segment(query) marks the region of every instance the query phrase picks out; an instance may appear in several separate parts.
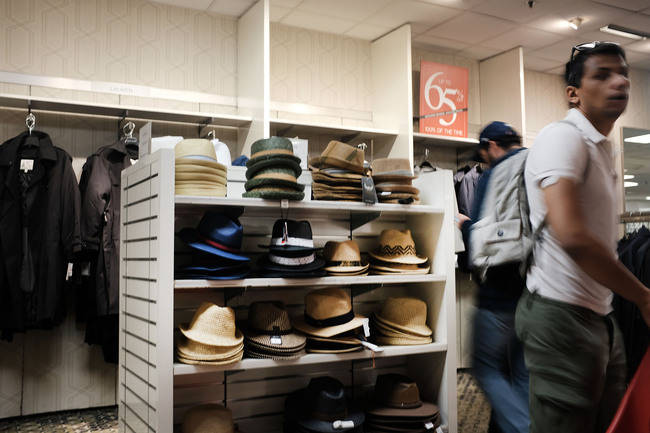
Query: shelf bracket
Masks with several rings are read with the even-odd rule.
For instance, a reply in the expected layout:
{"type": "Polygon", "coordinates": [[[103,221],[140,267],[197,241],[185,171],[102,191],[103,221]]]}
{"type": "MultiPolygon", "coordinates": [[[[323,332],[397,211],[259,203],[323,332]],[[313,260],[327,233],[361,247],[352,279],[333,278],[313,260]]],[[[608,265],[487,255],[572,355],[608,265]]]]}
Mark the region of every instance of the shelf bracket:
{"type": "Polygon", "coordinates": [[[361,134],[360,132],[356,132],[354,133],[342,136],[341,137],[341,141],[345,143],[348,143],[357,137],[361,134]]]}
{"type": "Polygon", "coordinates": [[[292,125],[282,129],[280,129],[276,131],[276,136],[281,137],[286,137],[293,128],[293,125],[292,125]]]}
{"type": "Polygon", "coordinates": [[[351,297],[353,298],[356,296],[360,296],[371,291],[381,287],[384,285],[379,283],[377,284],[371,284],[355,285],[351,287],[351,297]]]}
{"type": "Polygon", "coordinates": [[[351,232],[367,223],[376,219],[381,215],[381,212],[374,211],[376,212],[353,213],[350,217],[350,230],[351,232]]]}
{"type": "Polygon", "coordinates": [[[226,305],[233,299],[242,295],[247,289],[247,287],[231,287],[233,288],[228,288],[224,289],[224,300],[226,304],[226,305]]]}

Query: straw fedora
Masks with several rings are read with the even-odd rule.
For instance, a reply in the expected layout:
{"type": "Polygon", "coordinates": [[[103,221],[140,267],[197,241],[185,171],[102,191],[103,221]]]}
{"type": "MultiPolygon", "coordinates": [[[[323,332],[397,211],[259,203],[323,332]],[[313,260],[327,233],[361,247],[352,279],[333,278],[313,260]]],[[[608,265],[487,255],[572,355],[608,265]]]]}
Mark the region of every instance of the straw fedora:
{"type": "Polygon", "coordinates": [[[200,343],[189,339],[181,335],[176,347],[176,352],[179,357],[190,360],[203,361],[221,361],[230,359],[237,356],[241,356],[241,352],[244,350],[243,342],[234,346],[217,346],[200,343]]]}
{"type": "Polygon", "coordinates": [[[224,433],[234,433],[239,431],[235,427],[231,410],[221,405],[214,403],[208,403],[191,407],[184,413],[182,424],[182,433],[211,433],[215,432],[224,433]]]}
{"type": "Polygon", "coordinates": [[[300,316],[291,320],[294,327],[305,334],[322,337],[330,337],[361,327],[367,317],[353,313],[352,303],[350,297],[344,290],[337,287],[314,290],[306,294],[304,299],[305,305],[304,316],[300,316]]]}
{"type": "Polygon", "coordinates": [[[421,400],[418,385],[408,377],[404,375],[394,373],[378,374],[372,396],[372,402],[370,406],[366,411],[369,416],[389,417],[400,418],[423,418],[434,419],[438,417],[439,413],[439,408],[435,404],[421,400]]]}
{"type": "Polygon", "coordinates": [[[303,348],[306,343],[306,337],[293,331],[285,304],[281,301],[255,301],[250,304],[247,317],[246,328],[244,329],[245,343],[246,344],[251,342],[268,350],[275,353],[278,349],[287,350],[292,350],[303,348]]]}
{"type": "Polygon", "coordinates": [[[427,313],[427,307],[425,302],[419,299],[411,297],[388,297],[385,301],[381,311],[376,313],[375,316],[378,321],[392,329],[419,336],[428,337],[432,335],[433,331],[426,325],[427,313]]]}
{"type": "Polygon", "coordinates": [[[226,166],[218,162],[214,146],[210,140],[204,139],[184,139],[175,145],[175,154],[176,164],[194,164],[208,166],[225,172],[227,170],[226,166]]]}
{"type": "Polygon", "coordinates": [[[355,173],[364,174],[364,150],[339,141],[333,140],[328,143],[326,148],[321,154],[320,159],[316,158],[309,161],[313,166],[318,168],[335,167],[343,168],[351,171],[355,173]]]}
{"type": "Polygon", "coordinates": [[[207,211],[203,215],[196,228],[191,228],[187,227],[180,230],[179,235],[180,239],[192,248],[228,259],[239,261],[249,261],[250,258],[241,254],[241,249],[243,238],[243,229],[238,219],[219,212],[207,211]]]}
{"type": "Polygon", "coordinates": [[[285,403],[285,418],[290,424],[294,424],[303,430],[326,433],[332,433],[350,431],[357,431],[363,423],[365,417],[363,411],[350,405],[346,396],[343,384],[338,380],[329,376],[313,377],[306,388],[300,389],[289,394],[285,403]],[[342,421],[343,426],[349,425],[349,427],[335,427],[337,421],[342,421]]]}
{"type": "Polygon", "coordinates": [[[388,262],[402,263],[407,264],[419,264],[427,262],[428,257],[421,256],[417,256],[414,242],[409,229],[398,230],[396,229],[383,229],[379,238],[379,244],[377,248],[369,253],[374,258],[388,262]]]}
{"type": "Polygon", "coordinates": [[[357,274],[368,270],[369,264],[362,264],[358,245],[353,239],[340,242],[336,241],[327,241],[324,247],[322,256],[325,261],[325,271],[339,274],[344,273],[352,273],[357,274]]]}
{"type": "Polygon", "coordinates": [[[189,339],[206,345],[217,346],[236,346],[243,342],[243,333],[235,326],[235,313],[231,307],[220,307],[210,302],[202,302],[188,325],[182,324],[178,326],[182,334],[189,339]]]}

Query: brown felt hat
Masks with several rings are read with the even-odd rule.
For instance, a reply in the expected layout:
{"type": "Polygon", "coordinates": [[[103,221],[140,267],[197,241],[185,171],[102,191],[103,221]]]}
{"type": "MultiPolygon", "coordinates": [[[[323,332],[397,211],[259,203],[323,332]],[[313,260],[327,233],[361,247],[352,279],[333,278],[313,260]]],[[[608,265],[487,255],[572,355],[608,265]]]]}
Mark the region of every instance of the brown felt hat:
{"type": "Polygon", "coordinates": [[[418,256],[416,253],[415,245],[409,229],[398,230],[396,229],[383,229],[379,238],[379,245],[375,250],[369,251],[370,256],[383,261],[407,264],[420,264],[428,261],[428,257],[418,256]]]}
{"type": "Polygon", "coordinates": [[[427,307],[425,302],[419,299],[411,297],[388,297],[385,301],[381,311],[374,314],[375,318],[384,325],[391,329],[417,335],[417,336],[428,337],[433,334],[433,330],[426,325],[427,313],[427,307]]]}
{"type": "Polygon", "coordinates": [[[310,335],[324,337],[330,337],[361,327],[367,317],[353,313],[352,303],[350,297],[347,292],[337,287],[333,287],[314,290],[306,294],[304,299],[305,303],[305,307],[304,316],[296,317],[292,319],[292,323],[295,328],[304,333],[310,335]]]}
{"type": "Polygon", "coordinates": [[[422,401],[419,392],[417,384],[408,377],[404,375],[392,373],[385,373],[377,376],[375,387],[372,396],[372,403],[366,414],[381,417],[418,418],[436,418],[439,413],[439,409],[435,404],[422,401]]]}
{"type": "Polygon", "coordinates": [[[412,179],[416,177],[413,174],[409,159],[403,158],[379,158],[372,161],[372,177],[376,184],[377,183],[393,180],[398,180],[403,181],[412,179]]]}
{"type": "Polygon", "coordinates": [[[362,174],[364,173],[364,150],[339,141],[332,140],[321,154],[320,159],[312,159],[309,161],[311,165],[318,168],[329,167],[337,167],[352,171],[352,172],[362,174]]]}
{"type": "Polygon", "coordinates": [[[370,265],[361,262],[361,258],[359,248],[357,244],[353,239],[340,242],[336,241],[327,241],[324,246],[322,255],[325,262],[325,269],[328,272],[343,273],[357,273],[366,271],[370,265]]]}

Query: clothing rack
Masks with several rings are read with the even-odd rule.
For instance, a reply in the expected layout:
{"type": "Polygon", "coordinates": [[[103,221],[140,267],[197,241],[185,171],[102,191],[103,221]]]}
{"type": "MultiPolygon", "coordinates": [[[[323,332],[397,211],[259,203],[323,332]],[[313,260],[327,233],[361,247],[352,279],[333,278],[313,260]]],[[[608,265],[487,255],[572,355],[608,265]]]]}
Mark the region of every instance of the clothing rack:
{"type": "Polygon", "coordinates": [[[650,212],[644,211],[629,211],[631,212],[622,213],[619,218],[619,223],[624,224],[633,223],[646,222],[650,222],[650,212]]]}

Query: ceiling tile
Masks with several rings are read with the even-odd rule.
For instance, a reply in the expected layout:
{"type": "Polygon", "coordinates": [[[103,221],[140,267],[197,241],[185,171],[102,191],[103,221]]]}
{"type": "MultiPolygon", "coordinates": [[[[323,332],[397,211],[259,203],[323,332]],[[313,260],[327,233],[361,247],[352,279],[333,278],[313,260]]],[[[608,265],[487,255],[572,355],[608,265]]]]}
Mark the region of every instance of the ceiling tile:
{"type": "Polygon", "coordinates": [[[217,0],[209,3],[212,3],[208,10],[212,12],[228,15],[239,17],[242,15],[255,4],[256,0],[217,0]]]}
{"type": "Polygon", "coordinates": [[[513,22],[473,12],[465,12],[460,15],[449,20],[437,26],[425,33],[430,36],[438,36],[470,43],[478,43],[491,37],[496,36],[504,32],[515,28],[516,24],[513,22]]]}
{"type": "Polygon", "coordinates": [[[552,33],[539,30],[522,27],[518,27],[510,31],[501,34],[495,37],[487,39],[480,44],[490,48],[506,51],[518,46],[522,46],[526,52],[532,47],[536,48],[557,42],[563,39],[562,35],[552,33]]]}
{"type": "Polygon", "coordinates": [[[467,43],[428,35],[421,35],[413,39],[413,44],[416,44],[421,47],[425,47],[427,46],[437,52],[444,53],[450,53],[452,54],[467,48],[472,44],[467,43]]]}
{"type": "Polygon", "coordinates": [[[524,23],[540,17],[554,11],[562,6],[566,0],[550,0],[536,1],[532,8],[527,5],[527,0],[488,0],[471,9],[472,11],[510,20],[520,23],[524,23]]]}
{"type": "Polygon", "coordinates": [[[628,10],[637,12],[648,8],[648,0],[593,0],[594,3],[598,3],[628,10]]]}
{"type": "Polygon", "coordinates": [[[458,10],[412,0],[400,0],[398,1],[392,1],[385,7],[368,17],[368,23],[388,26],[396,28],[406,23],[418,23],[427,24],[433,26],[451,18],[463,12],[458,10]]]}
{"type": "Polygon", "coordinates": [[[391,3],[391,0],[329,0],[325,1],[321,0],[304,0],[296,9],[300,11],[333,17],[340,17],[342,16],[351,21],[363,21],[369,16],[391,3]]]}
{"type": "Polygon", "coordinates": [[[374,40],[394,30],[393,28],[386,26],[382,26],[365,23],[358,23],[353,25],[350,29],[345,32],[345,35],[351,37],[367,40],[374,40]]]}
{"type": "Polygon", "coordinates": [[[282,17],[281,23],[287,25],[321,32],[332,33],[343,33],[352,28],[356,22],[346,19],[326,16],[295,10],[282,17]]]}
{"type": "Polygon", "coordinates": [[[460,51],[456,53],[459,56],[477,60],[484,60],[494,56],[502,53],[503,51],[481,46],[473,46],[466,49],[460,51]]]}

